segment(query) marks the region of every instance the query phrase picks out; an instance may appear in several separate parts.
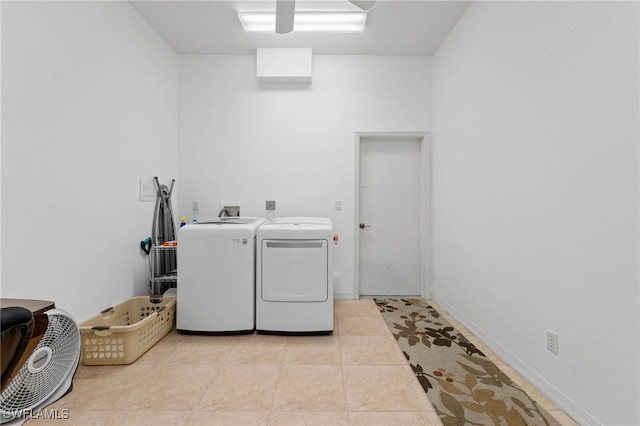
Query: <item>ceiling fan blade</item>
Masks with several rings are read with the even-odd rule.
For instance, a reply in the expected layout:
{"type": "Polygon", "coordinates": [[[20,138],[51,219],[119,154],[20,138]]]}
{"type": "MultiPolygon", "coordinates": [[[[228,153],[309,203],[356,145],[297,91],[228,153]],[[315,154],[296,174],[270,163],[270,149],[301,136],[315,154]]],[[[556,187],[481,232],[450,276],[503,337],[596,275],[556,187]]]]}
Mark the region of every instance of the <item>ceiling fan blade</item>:
{"type": "Polygon", "coordinates": [[[295,5],[295,0],[277,0],[276,5],[276,33],[280,34],[284,34],[289,33],[293,30],[294,23],[295,5]]]}
{"type": "Polygon", "coordinates": [[[364,11],[367,11],[372,8],[375,4],[377,0],[349,0],[350,2],[358,7],[364,11]]]}

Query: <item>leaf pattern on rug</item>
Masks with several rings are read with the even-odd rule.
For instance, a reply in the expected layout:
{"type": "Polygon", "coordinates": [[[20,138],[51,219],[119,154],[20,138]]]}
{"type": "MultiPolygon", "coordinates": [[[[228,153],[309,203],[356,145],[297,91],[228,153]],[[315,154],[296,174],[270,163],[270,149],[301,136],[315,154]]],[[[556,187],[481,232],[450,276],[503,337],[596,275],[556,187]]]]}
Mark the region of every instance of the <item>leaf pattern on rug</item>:
{"type": "Polygon", "coordinates": [[[409,364],[445,426],[480,425],[534,425],[559,426],[558,422],[532,399],[477,348],[451,325],[431,306],[423,299],[401,299],[387,298],[374,300],[409,364]]]}

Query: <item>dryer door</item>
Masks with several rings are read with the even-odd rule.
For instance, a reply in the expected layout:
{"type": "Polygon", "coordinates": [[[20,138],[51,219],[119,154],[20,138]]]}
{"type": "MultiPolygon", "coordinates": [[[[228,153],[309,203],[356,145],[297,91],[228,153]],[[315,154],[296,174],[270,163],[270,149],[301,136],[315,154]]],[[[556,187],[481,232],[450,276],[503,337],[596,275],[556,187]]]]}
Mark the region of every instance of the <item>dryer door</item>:
{"type": "Polygon", "coordinates": [[[328,240],[298,240],[292,239],[286,240],[266,239],[262,241],[261,252],[261,296],[263,301],[282,302],[321,302],[328,300],[328,240]]]}

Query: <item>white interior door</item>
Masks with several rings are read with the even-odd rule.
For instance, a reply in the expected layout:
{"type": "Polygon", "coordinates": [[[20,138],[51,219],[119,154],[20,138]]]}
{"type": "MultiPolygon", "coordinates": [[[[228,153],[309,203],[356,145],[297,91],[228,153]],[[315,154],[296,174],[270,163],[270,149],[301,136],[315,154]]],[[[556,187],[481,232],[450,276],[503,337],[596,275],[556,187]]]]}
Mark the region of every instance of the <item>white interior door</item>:
{"type": "Polygon", "coordinates": [[[411,138],[400,136],[392,136],[384,137],[361,137],[359,157],[359,290],[361,296],[381,295],[422,295],[421,274],[421,195],[421,138],[411,138]]]}

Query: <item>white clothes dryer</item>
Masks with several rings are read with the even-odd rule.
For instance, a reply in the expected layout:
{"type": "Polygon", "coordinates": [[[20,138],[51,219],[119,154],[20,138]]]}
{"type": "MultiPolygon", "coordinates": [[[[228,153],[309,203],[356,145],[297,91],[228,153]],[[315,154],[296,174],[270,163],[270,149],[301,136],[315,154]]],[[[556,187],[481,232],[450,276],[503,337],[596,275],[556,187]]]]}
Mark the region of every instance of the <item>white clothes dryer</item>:
{"type": "Polygon", "coordinates": [[[266,333],[309,334],[330,334],[333,330],[333,233],[331,220],[326,218],[303,217],[274,218],[258,228],[256,240],[256,331],[266,333]]]}
{"type": "Polygon", "coordinates": [[[257,228],[267,219],[244,217],[226,217],[210,219],[180,227],[178,234],[178,275],[176,317],[176,327],[178,331],[197,333],[249,333],[255,331],[255,260],[256,250],[255,241],[257,228]]]}

